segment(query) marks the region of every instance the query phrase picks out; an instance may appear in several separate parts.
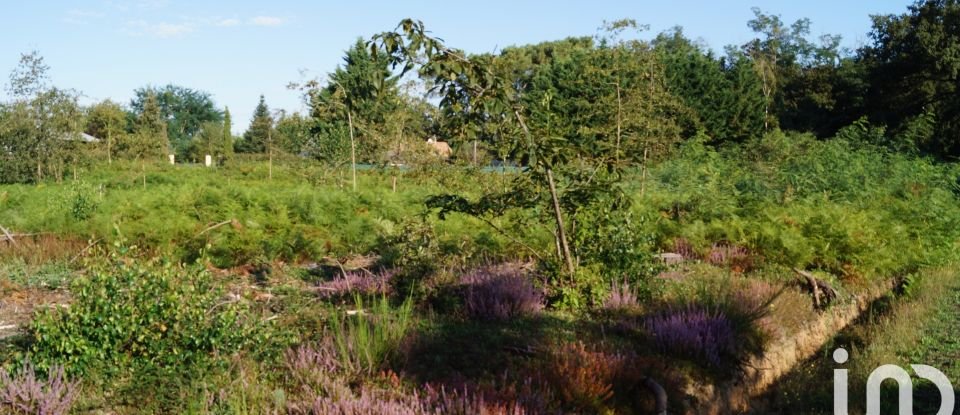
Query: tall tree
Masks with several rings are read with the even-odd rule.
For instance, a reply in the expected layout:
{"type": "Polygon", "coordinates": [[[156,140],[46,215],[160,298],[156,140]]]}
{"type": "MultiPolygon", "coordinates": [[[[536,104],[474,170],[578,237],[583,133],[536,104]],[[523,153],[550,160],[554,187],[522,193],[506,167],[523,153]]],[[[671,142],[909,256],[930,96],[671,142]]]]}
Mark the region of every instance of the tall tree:
{"type": "Polygon", "coordinates": [[[127,121],[125,112],[120,105],[109,100],[105,100],[91,107],[88,114],[85,131],[89,134],[99,138],[104,141],[108,163],[111,163],[115,149],[115,143],[118,141],[123,141],[126,130],[127,121]]]}
{"type": "Polygon", "coordinates": [[[78,134],[81,130],[82,113],[78,104],[76,92],[51,86],[48,74],[49,67],[37,51],[21,54],[20,63],[11,74],[8,90],[15,99],[5,110],[0,132],[0,181],[15,182],[41,181],[47,173],[58,179],[62,178],[66,164],[77,162],[82,157],[83,149],[79,143],[78,134]]]}
{"type": "Polygon", "coordinates": [[[386,61],[374,59],[362,40],[358,39],[345,53],[342,65],[337,67],[322,86],[319,81],[307,85],[311,115],[314,119],[313,133],[319,142],[317,147],[325,150],[321,157],[333,161],[347,154],[355,146],[355,158],[370,162],[381,161],[388,146],[386,138],[390,133],[386,129],[387,120],[400,104],[398,81],[391,72],[386,61]],[[351,129],[355,140],[350,140],[351,129]]]}
{"type": "Polygon", "coordinates": [[[130,138],[125,147],[125,151],[129,157],[143,160],[153,158],[159,158],[169,153],[170,149],[170,144],[167,133],[167,124],[163,118],[157,96],[149,91],[143,101],[141,109],[135,123],[135,133],[130,138]]]}
{"type": "MultiPolygon", "coordinates": [[[[763,134],[764,124],[763,110],[764,102],[761,90],[761,84],[750,62],[737,50],[725,58],[718,58],[709,49],[686,38],[679,27],[657,36],[653,43],[658,58],[663,66],[668,90],[681,99],[691,109],[696,120],[692,127],[705,133],[713,142],[740,141],[763,134]]],[[[685,131],[689,136],[697,131],[685,131]]]]}
{"type": "Polygon", "coordinates": [[[870,89],[867,100],[872,120],[889,125],[896,133],[923,130],[920,124],[931,123],[930,133],[917,135],[915,145],[932,154],[952,159],[960,156],[960,75],[960,3],[956,0],[921,0],[908,7],[908,13],[873,16],[872,44],[861,51],[861,57],[869,65],[870,89]]]}
{"type": "MultiPolygon", "coordinates": [[[[565,300],[575,305],[582,293],[591,289],[579,285],[577,270],[580,261],[604,267],[604,259],[619,256],[619,263],[641,264],[639,231],[631,226],[629,200],[619,185],[623,166],[615,161],[615,153],[609,131],[600,136],[603,142],[591,142],[586,138],[596,135],[572,130],[563,116],[573,114],[574,110],[558,111],[552,108],[553,94],[545,93],[539,96],[542,103],[532,108],[526,85],[510,68],[489,55],[469,56],[460,50],[447,47],[442,41],[429,35],[421,22],[408,19],[401,22],[395,31],[377,34],[371,42],[371,51],[378,54],[405,73],[414,69],[431,85],[446,116],[455,116],[466,129],[481,130],[495,124],[512,133],[502,134],[499,138],[509,157],[523,165],[523,172],[515,176],[514,186],[505,192],[490,192],[474,202],[458,195],[443,195],[428,199],[428,206],[439,210],[441,217],[451,212],[461,212],[480,217],[499,229],[490,218],[502,215],[512,209],[530,209],[551,214],[544,224],[556,235],[557,261],[552,263],[562,270],[554,281],[565,300]],[[576,228],[593,229],[595,234],[608,233],[602,238],[591,237],[584,233],[572,233],[571,217],[582,221],[576,228]],[[593,249],[585,246],[594,242],[604,245],[593,249]]],[[[591,55],[575,48],[570,53],[571,59],[556,59],[552,71],[535,74],[535,81],[546,86],[530,89],[548,92],[551,88],[571,94],[579,82],[593,82],[588,75],[581,76],[574,68],[591,55]],[[567,82],[566,75],[578,80],[567,82]]],[[[598,90],[587,93],[616,97],[616,86],[598,82],[586,84],[598,90]]],[[[607,119],[617,112],[615,105],[605,105],[603,109],[589,109],[607,119]]],[[[644,85],[654,90],[653,101],[657,103],[657,82],[644,85]]],[[[648,63],[651,57],[634,55],[648,63]]],[[[546,258],[534,249],[527,247],[535,255],[546,258]]],[[[576,109],[576,104],[558,103],[576,109]]],[[[637,45],[635,51],[644,50],[645,46],[637,45]]],[[[601,70],[604,75],[618,72],[601,70]]]]}
{"type": "Polygon", "coordinates": [[[142,111],[148,95],[153,95],[160,110],[161,118],[167,123],[167,133],[173,150],[177,153],[183,155],[187,150],[194,135],[199,132],[203,124],[210,121],[221,122],[223,114],[218,110],[212,97],[209,93],[202,91],[175,85],[168,85],[161,87],[145,87],[135,90],[135,96],[131,103],[132,110],[138,114],[142,111]]]}
{"type": "Polygon", "coordinates": [[[220,152],[225,160],[231,158],[234,152],[234,140],[232,130],[232,118],[228,107],[225,107],[223,120],[222,137],[220,141],[220,152]]]}
{"type": "Polygon", "coordinates": [[[236,151],[243,153],[266,153],[268,149],[268,142],[271,137],[274,122],[263,95],[261,95],[257,106],[255,109],[250,125],[244,135],[242,140],[236,143],[236,151]]]}

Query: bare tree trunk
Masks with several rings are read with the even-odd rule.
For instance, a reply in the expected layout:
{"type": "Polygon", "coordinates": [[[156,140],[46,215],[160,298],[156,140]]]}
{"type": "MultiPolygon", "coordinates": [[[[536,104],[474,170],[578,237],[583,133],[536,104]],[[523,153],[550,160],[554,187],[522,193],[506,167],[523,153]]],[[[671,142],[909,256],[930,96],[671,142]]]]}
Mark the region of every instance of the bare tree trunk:
{"type": "Polygon", "coordinates": [[[352,186],[354,191],[357,191],[356,159],[355,150],[355,145],[354,132],[352,120],[352,112],[348,110],[348,122],[350,135],[351,147],[351,156],[352,178],[352,186]]]}
{"type": "MultiPolygon", "coordinates": [[[[562,256],[567,268],[568,273],[572,276],[575,271],[575,267],[568,244],[558,195],[553,177],[552,168],[548,167],[546,169],[548,182],[557,228],[557,239],[559,239],[559,243],[562,250],[562,256]]],[[[515,115],[524,132],[529,136],[530,132],[518,111],[515,111],[515,115]]]]}
{"type": "Polygon", "coordinates": [[[615,153],[615,162],[619,167],[620,159],[621,133],[622,131],[622,108],[621,91],[619,81],[616,85],[617,91],[617,131],[615,153]]]}
{"type": "Polygon", "coordinates": [[[558,231],[557,235],[562,249],[563,257],[567,266],[567,270],[571,276],[575,273],[575,268],[566,236],[564,224],[558,196],[551,168],[547,168],[546,172],[554,210],[558,231]]]}

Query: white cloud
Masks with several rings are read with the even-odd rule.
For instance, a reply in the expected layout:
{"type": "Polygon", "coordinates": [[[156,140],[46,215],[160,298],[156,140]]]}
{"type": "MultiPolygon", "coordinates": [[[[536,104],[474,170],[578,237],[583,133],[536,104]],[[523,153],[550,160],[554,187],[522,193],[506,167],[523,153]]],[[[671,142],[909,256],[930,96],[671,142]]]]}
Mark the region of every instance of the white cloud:
{"type": "Polygon", "coordinates": [[[151,23],[141,20],[137,20],[126,23],[129,29],[128,33],[135,35],[147,35],[159,38],[167,38],[178,37],[194,31],[194,27],[186,23],[169,23],[165,22],[155,23],[151,23]]]}
{"type": "Polygon", "coordinates": [[[216,22],[215,25],[221,27],[229,27],[236,26],[241,24],[241,21],[238,19],[231,18],[227,19],[223,19],[216,22]]]}
{"type": "Polygon", "coordinates": [[[278,26],[284,23],[286,21],[283,19],[278,17],[268,16],[257,16],[249,20],[251,24],[257,26],[278,26]]]}
{"type": "Polygon", "coordinates": [[[103,13],[91,11],[76,9],[72,9],[67,12],[65,16],[62,20],[67,23],[76,24],[88,24],[93,20],[98,19],[104,17],[103,13]]]}

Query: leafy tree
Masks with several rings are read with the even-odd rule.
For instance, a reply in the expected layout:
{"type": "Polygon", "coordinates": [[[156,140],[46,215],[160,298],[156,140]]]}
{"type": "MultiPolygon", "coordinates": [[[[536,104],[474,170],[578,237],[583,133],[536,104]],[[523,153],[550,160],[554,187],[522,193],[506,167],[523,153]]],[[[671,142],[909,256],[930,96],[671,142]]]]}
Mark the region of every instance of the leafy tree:
{"type": "Polygon", "coordinates": [[[305,86],[314,121],[313,133],[317,141],[311,148],[318,158],[338,162],[347,152],[345,148],[349,143],[349,155],[353,173],[353,187],[356,188],[356,164],[358,159],[373,162],[377,161],[384,156],[386,139],[385,122],[397,108],[399,97],[398,81],[389,70],[389,62],[373,59],[374,52],[369,51],[362,39],[358,39],[352,47],[346,51],[342,66],[338,66],[322,88],[319,81],[308,82],[305,86]]]}
{"type": "Polygon", "coordinates": [[[222,136],[219,142],[220,149],[219,153],[223,158],[225,160],[231,158],[234,152],[234,138],[232,132],[232,118],[228,107],[225,107],[223,121],[222,132],[222,136]]]}
{"type": "Polygon", "coordinates": [[[148,92],[143,102],[134,126],[134,133],[127,137],[127,142],[123,143],[123,153],[130,158],[142,160],[164,157],[170,151],[170,144],[167,133],[167,124],[163,118],[161,109],[156,96],[152,92],[148,92]]]}
{"type": "Polygon", "coordinates": [[[191,143],[189,154],[192,159],[200,162],[204,160],[207,154],[216,160],[223,160],[228,156],[223,152],[224,146],[222,141],[224,140],[224,125],[218,122],[207,122],[202,125],[200,132],[195,135],[191,143]]]}
{"type": "Polygon", "coordinates": [[[242,140],[237,142],[235,146],[237,152],[244,153],[266,153],[273,128],[274,122],[263,95],[261,95],[257,106],[255,109],[250,125],[245,133],[242,140]]]}
{"type": "Polygon", "coordinates": [[[960,47],[960,4],[955,0],[921,0],[908,7],[905,14],[873,16],[872,45],[861,50],[861,57],[868,66],[870,84],[867,100],[872,121],[888,125],[895,134],[901,131],[915,130],[914,124],[923,123],[929,112],[935,119],[930,137],[917,136],[920,142],[914,144],[927,152],[943,157],[953,158],[960,155],[960,98],[957,93],[960,82],[960,56],[956,52],[960,47]]]}
{"type": "Polygon", "coordinates": [[[303,153],[309,141],[310,135],[310,124],[309,120],[298,113],[294,113],[290,116],[283,112],[276,124],[276,138],[275,140],[277,148],[287,153],[298,155],[303,153]]]}
{"type": "Polygon", "coordinates": [[[112,157],[115,150],[114,148],[116,141],[123,141],[126,133],[127,120],[126,113],[120,105],[109,100],[105,100],[92,106],[88,112],[85,131],[89,134],[104,140],[107,156],[108,163],[112,163],[112,157]]]}
{"type": "Polygon", "coordinates": [[[83,157],[84,149],[77,136],[81,129],[82,116],[75,91],[60,89],[49,85],[48,68],[39,52],[35,51],[21,55],[20,63],[11,74],[8,89],[14,99],[0,114],[0,182],[25,182],[42,180],[46,172],[60,181],[67,164],[80,162],[83,157]]]}
{"type": "MultiPolygon", "coordinates": [[[[717,58],[710,50],[687,39],[679,27],[661,34],[653,41],[655,53],[663,66],[668,90],[681,99],[692,112],[696,122],[685,127],[703,131],[714,143],[728,140],[741,141],[762,135],[764,127],[763,108],[764,104],[760,80],[749,61],[737,52],[726,58],[717,58]]],[[[685,131],[689,136],[697,131],[685,131]]]]}
{"type": "Polygon", "coordinates": [[[758,8],[753,8],[754,18],[748,22],[748,26],[756,33],[761,35],[741,47],[742,53],[750,57],[761,83],[761,90],[764,101],[765,130],[779,126],[779,121],[783,115],[797,110],[799,100],[812,99],[806,104],[829,107],[831,103],[829,95],[830,82],[823,82],[824,74],[831,75],[831,70],[840,56],[839,49],[840,37],[835,35],[824,35],[820,37],[819,45],[806,38],[810,35],[810,19],[799,19],[787,27],[779,16],[765,13],[758,8]],[[790,89],[803,93],[791,95],[784,93],[790,89]],[[811,86],[821,88],[811,90],[811,86]],[[791,83],[798,83],[791,88],[791,83]],[[807,76],[814,80],[806,80],[807,76]]]}
{"type": "Polygon", "coordinates": [[[173,150],[180,155],[185,154],[194,135],[200,131],[203,123],[212,121],[221,122],[223,115],[217,108],[210,94],[202,91],[175,85],[167,85],[163,87],[144,87],[136,90],[134,98],[131,103],[131,107],[136,114],[140,114],[143,110],[147,96],[153,94],[160,109],[161,117],[167,124],[167,131],[173,150]]]}
{"type": "MultiPolygon", "coordinates": [[[[560,272],[554,281],[561,300],[576,306],[585,291],[590,291],[598,286],[595,280],[578,271],[577,263],[582,259],[590,265],[602,267],[603,257],[585,245],[570,245],[599,239],[575,234],[570,238],[569,218],[596,218],[598,222],[588,222],[587,229],[599,224],[610,224],[605,218],[612,218],[616,225],[605,229],[620,229],[625,235],[637,235],[629,225],[629,202],[619,186],[621,164],[615,163],[617,151],[608,151],[612,146],[593,143],[593,147],[579,146],[582,134],[567,135],[570,127],[556,116],[573,112],[552,113],[552,95],[544,93],[539,107],[531,108],[523,79],[515,76],[515,72],[490,55],[469,56],[459,50],[450,48],[426,32],[422,23],[408,19],[401,22],[395,31],[377,34],[370,43],[371,52],[401,69],[400,76],[414,69],[433,86],[444,114],[465,131],[491,131],[490,125],[506,133],[498,136],[498,147],[524,167],[524,174],[517,175],[511,190],[486,194],[474,202],[457,195],[439,195],[428,200],[428,206],[439,210],[441,217],[452,212],[461,212],[482,218],[495,227],[492,217],[502,216],[511,209],[532,209],[551,213],[545,218],[555,233],[560,272]],[[602,206],[607,206],[605,215],[597,212],[602,206]],[[585,257],[574,257],[575,252],[585,257]]],[[[573,89],[576,82],[568,83],[553,79],[567,72],[567,64],[575,66],[591,55],[571,49],[571,60],[559,59],[553,72],[536,74],[533,80],[544,87],[533,87],[530,91],[573,89]]],[[[641,263],[642,244],[637,243],[625,249],[626,244],[617,243],[621,248],[601,249],[606,254],[616,251],[630,259],[624,262],[641,263]]],[[[605,85],[606,89],[616,95],[615,86],[605,85]]],[[[546,256],[531,248],[531,252],[542,258],[546,256]]],[[[577,70],[569,67],[573,77],[577,70]]],[[[639,241],[627,236],[631,243],[639,241]]],[[[609,132],[603,140],[610,141],[609,132]]]]}

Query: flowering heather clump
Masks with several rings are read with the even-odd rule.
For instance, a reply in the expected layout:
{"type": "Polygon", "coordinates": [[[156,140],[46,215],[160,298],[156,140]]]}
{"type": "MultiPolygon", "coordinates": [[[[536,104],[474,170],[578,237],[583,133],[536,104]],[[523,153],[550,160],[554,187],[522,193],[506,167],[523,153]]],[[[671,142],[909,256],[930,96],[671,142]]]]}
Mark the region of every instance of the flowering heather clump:
{"type": "Polygon", "coordinates": [[[685,308],[669,311],[647,318],[644,324],[645,328],[654,336],[654,344],[662,353],[669,353],[701,360],[716,368],[729,367],[729,359],[736,359],[737,351],[734,326],[728,318],[721,312],[712,312],[702,308],[692,306],[685,308]]]}
{"type": "Polygon", "coordinates": [[[589,348],[581,342],[565,344],[552,353],[552,359],[547,371],[550,381],[568,407],[574,408],[579,412],[603,412],[604,403],[614,396],[614,385],[625,383],[622,378],[626,373],[633,356],[621,353],[612,353],[597,349],[589,348]]]}
{"type": "Polygon", "coordinates": [[[388,270],[377,273],[373,273],[362,271],[351,271],[337,276],[331,280],[322,282],[318,284],[317,289],[318,295],[322,298],[341,297],[349,294],[378,295],[388,294],[390,289],[390,280],[395,274],[395,270],[388,270]]]}
{"type": "Polygon", "coordinates": [[[747,249],[743,247],[724,243],[715,243],[711,248],[706,258],[707,263],[717,266],[728,266],[740,272],[745,271],[752,267],[752,261],[749,253],[747,249]]]}
{"type": "Polygon", "coordinates": [[[637,294],[628,283],[625,282],[621,284],[614,283],[610,293],[610,295],[603,305],[604,309],[612,311],[617,310],[629,310],[639,308],[639,299],[637,294]]]}
{"type": "Polygon", "coordinates": [[[673,245],[672,252],[676,253],[682,256],[683,258],[688,260],[698,258],[698,256],[693,246],[687,239],[683,238],[677,238],[673,240],[673,245]]]}
{"type": "Polygon", "coordinates": [[[544,293],[539,289],[527,278],[516,272],[508,272],[498,273],[488,268],[484,268],[468,274],[462,277],[462,281],[466,286],[465,303],[467,314],[474,318],[490,320],[501,320],[516,316],[535,314],[541,311],[544,306],[544,293]]]}
{"type": "MultiPolygon", "coordinates": [[[[328,343],[312,347],[303,346],[286,352],[286,362],[298,386],[295,390],[301,392],[288,402],[287,411],[292,414],[331,415],[403,414],[420,415],[471,415],[475,414],[492,415],[522,415],[528,412],[518,403],[486,399],[483,393],[470,393],[467,389],[446,391],[442,388],[425,387],[422,392],[414,391],[410,393],[365,382],[351,388],[342,374],[332,346],[328,343]]],[[[393,383],[399,388],[400,382],[395,377],[393,383]]]]}
{"type": "Polygon", "coordinates": [[[59,366],[52,368],[46,382],[38,379],[33,367],[28,364],[20,372],[17,376],[12,376],[4,370],[0,369],[0,413],[52,415],[59,415],[68,413],[77,393],[77,382],[69,382],[66,377],[63,368],[59,366]]]}

